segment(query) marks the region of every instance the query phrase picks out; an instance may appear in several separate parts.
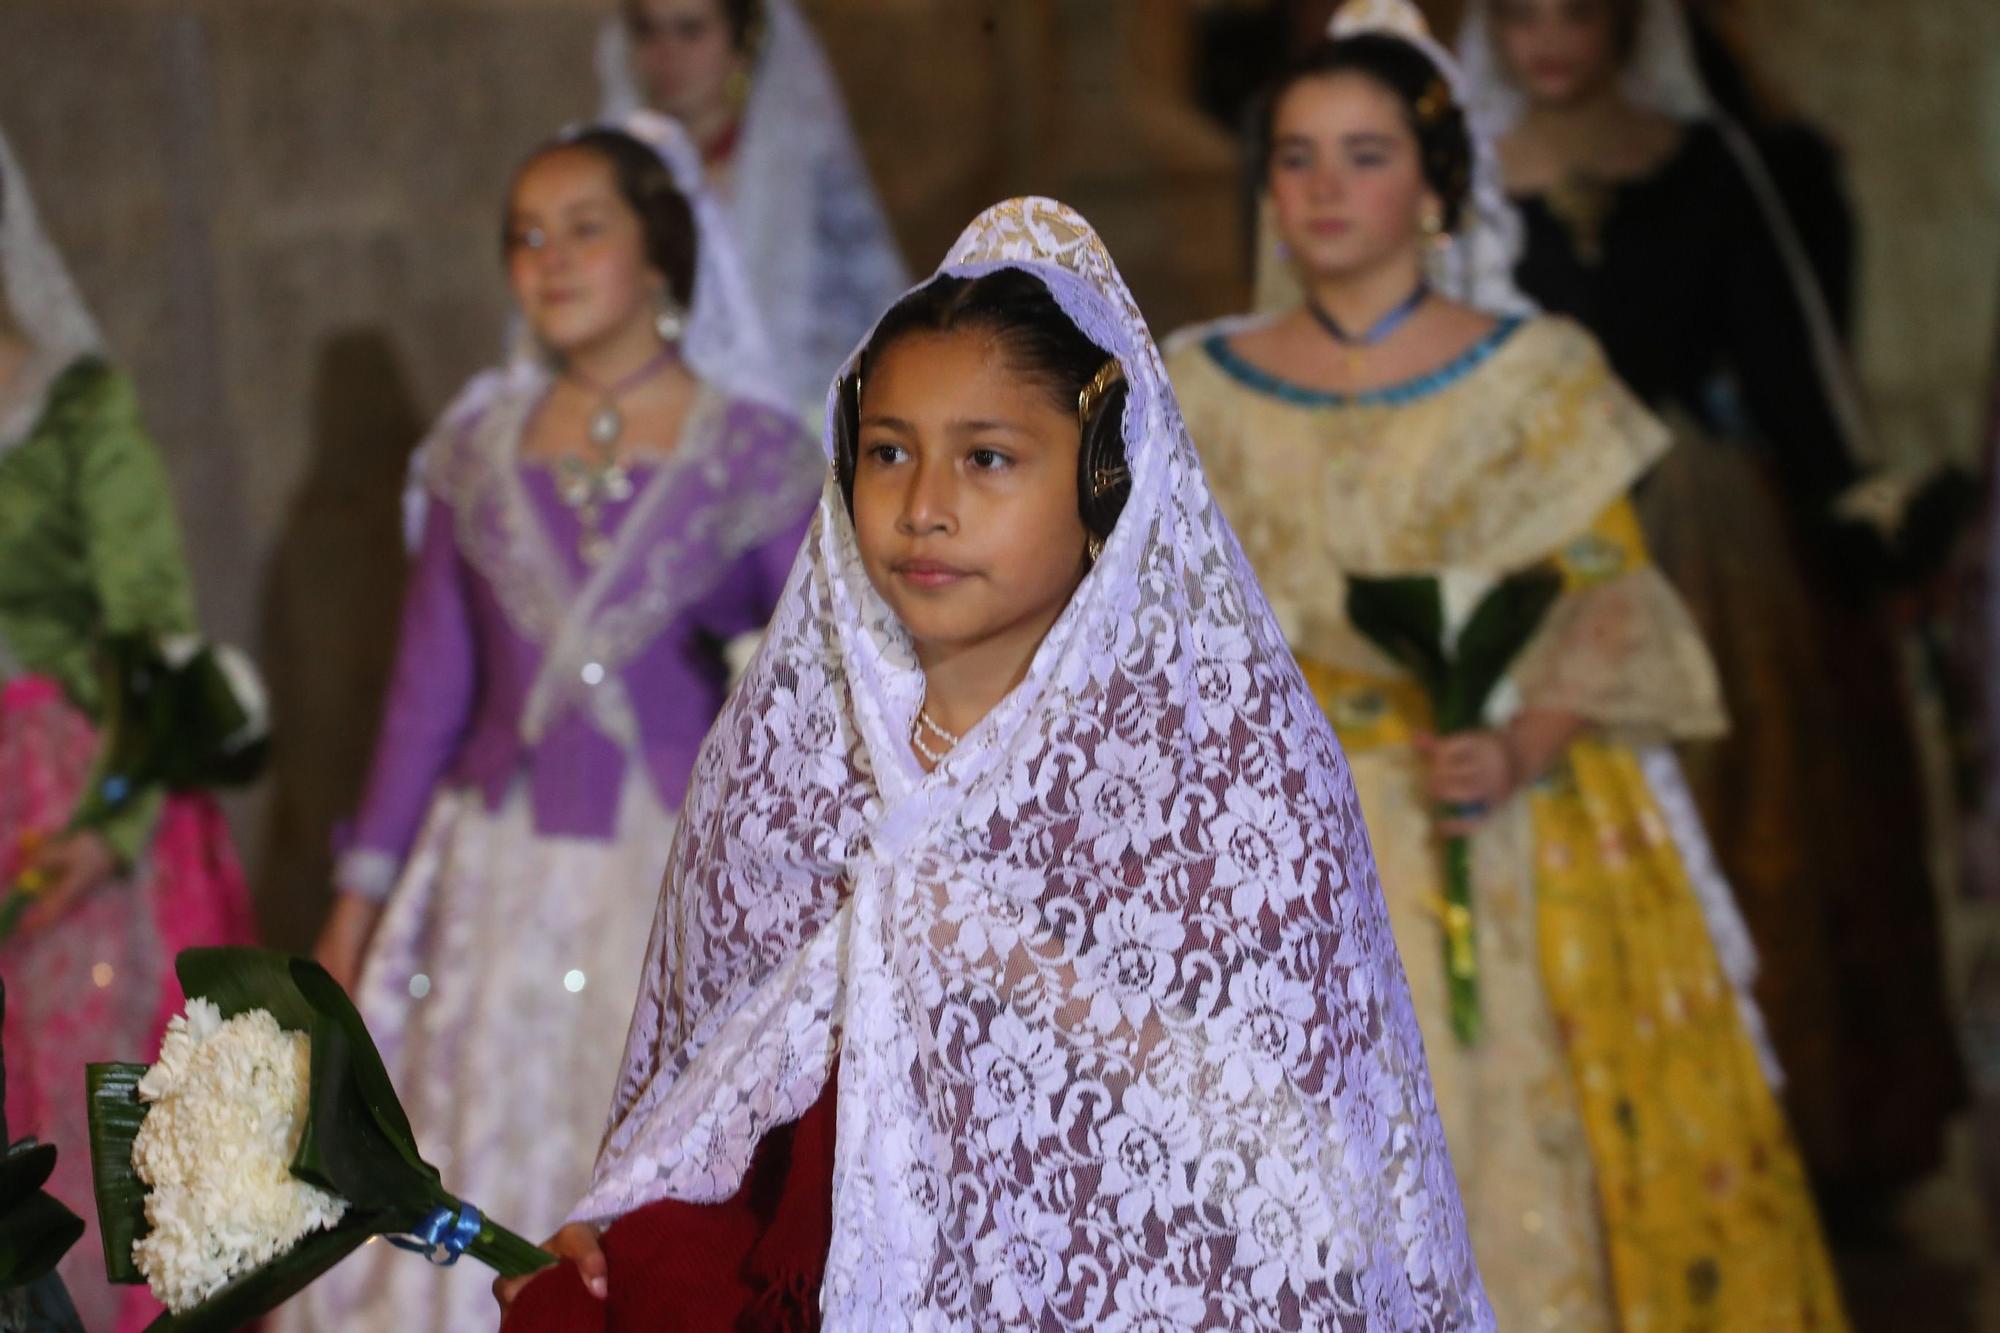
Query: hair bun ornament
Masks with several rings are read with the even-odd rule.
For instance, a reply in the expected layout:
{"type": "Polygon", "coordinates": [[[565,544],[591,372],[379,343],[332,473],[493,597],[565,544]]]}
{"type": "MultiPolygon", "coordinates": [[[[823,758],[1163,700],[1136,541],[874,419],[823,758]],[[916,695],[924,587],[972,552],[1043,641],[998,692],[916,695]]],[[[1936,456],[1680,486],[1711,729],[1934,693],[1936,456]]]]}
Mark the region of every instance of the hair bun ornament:
{"type": "Polygon", "coordinates": [[[1412,0],[1347,0],[1338,9],[1329,25],[1328,34],[1339,39],[1372,32],[1396,36],[1420,45],[1431,43],[1434,39],[1423,13],[1412,0]]]}

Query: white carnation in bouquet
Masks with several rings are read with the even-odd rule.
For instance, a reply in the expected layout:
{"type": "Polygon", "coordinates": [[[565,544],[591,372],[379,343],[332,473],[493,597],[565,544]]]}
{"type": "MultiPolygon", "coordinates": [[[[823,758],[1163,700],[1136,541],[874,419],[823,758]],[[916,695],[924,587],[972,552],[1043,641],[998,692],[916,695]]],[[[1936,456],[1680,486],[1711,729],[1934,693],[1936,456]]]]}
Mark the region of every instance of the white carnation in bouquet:
{"type": "Polygon", "coordinates": [[[304,1236],[339,1223],[346,1202],[293,1176],[289,1169],[308,1118],[311,1046],[305,1033],[284,1031],[268,1011],[250,1010],[225,1020],[210,1001],[195,997],[168,1028],[158,1060],[138,1083],[139,1098],[150,1105],[133,1145],[133,1169],[149,1187],[144,1209],[149,1231],[134,1247],[134,1260],[156,1296],[174,1313],[191,1309],[233,1278],[289,1250],[304,1236]]]}

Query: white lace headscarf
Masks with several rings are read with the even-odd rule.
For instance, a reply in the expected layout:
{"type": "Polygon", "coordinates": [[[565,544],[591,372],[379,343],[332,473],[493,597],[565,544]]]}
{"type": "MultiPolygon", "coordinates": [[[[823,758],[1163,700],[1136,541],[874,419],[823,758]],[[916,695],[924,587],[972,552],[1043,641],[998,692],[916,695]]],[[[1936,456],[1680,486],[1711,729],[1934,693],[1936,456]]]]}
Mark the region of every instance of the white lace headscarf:
{"type": "Polygon", "coordinates": [[[0,298],[5,304],[0,314],[34,350],[35,355],[13,383],[0,392],[0,452],[21,441],[40,414],[43,394],[51,380],[78,357],[103,351],[103,337],[54,245],[42,227],[26,177],[4,134],[0,131],[0,298]]]}
{"type": "MultiPolygon", "coordinates": [[[[1877,457],[1853,368],[1806,250],[1785,203],[1749,136],[1717,103],[1702,80],[1680,0],[1641,0],[1632,49],[1621,76],[1621,87],[1631,103],[1683,121],[1713,124],[1742,172],[1776,246],[1805,321],[1812,351],[1836,421],[1854,458],[1865,460],[1877,457]]],[[[1526,99],[1505,70],[1492,31],[1490,0],[1468,0],[1456,47],[1473,115],[1496,141],[1519,123],[1526,99]]]]}
{"type": "MultiPolygon", "coordinates": [[[[855,140],[836,78],[813,31],[793,0],[761,0],[760,34],[725,206],[793,407],[815,411],[827,381],[857,338],[908,283],[908,275],[855,140]]],[[[645,104],[633,73],[629,35],[616,15],[600,28],[596,59],[603,117],[615,120],[645,104]]]]}
{"type": "Polygon", "coordinates": [[[1119,360],[1131,389],[1123,420],[1133,490],[1114,532],[1018,686],[927,776],[907,740],[925,687],[908,635],[866,577],[839,488],[832,482],[761,651],[703,746],[673,852],[609,1133],[579,1218],[605,1220],[663,1197],[715,1200],[736,1190],[760,1136],[811,1106],[839,1065],[834,1232],[822,1296],[828,1329],[997,1327],[1462,1329],[1491,1327],[1356,797],[1342,756],[1209,492],[1146,324],[1096,234],[1065,205],[1031,197],[990,208],[957,241],[940,273],[972,277],[1012,266],[1040,277],[1078,328],[1119,360]]]}
{"type": "MultiPolygon", "coordinates": [[[[1409,0],[1349,0],[1332,16],[1327,35],[1334,40],[1371,32],[1396,37],[1417,48],[1431,62],[1466,115],[1472,154],[1469,186],[1459,228],[1427,258],[1428,275],[1435,288],[1448,297],[1498,315],[1531,314],[1535,306],[1517,287],[1513,273],[1521,255],[1522,225],[1507,196],[1493,145],[1495,136],[1468,101],[1464,79],[1452,55],[1434,39],[1420,10],[1409,0]]],[[[1290,311],[1304,299],[1293,267],[1282,255],[1275,223],[1267,202],[1261,212],[1253,308],[1261,312],[1290,311]]]]}

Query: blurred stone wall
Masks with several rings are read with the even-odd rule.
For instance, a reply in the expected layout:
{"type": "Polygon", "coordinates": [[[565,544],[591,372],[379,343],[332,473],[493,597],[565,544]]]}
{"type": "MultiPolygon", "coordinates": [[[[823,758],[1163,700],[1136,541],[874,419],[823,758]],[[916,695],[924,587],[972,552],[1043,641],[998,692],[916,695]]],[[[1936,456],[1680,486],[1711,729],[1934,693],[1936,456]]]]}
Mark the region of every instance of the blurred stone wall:
{"type": "MultiPolygon", "coordinates": [[[[497,264],[497,216],[507,171],[526,148],[594,106],[591,39],[609,0],[0,0],[0,121],[26,163],[47,219],[139,388],[176,483],[205,614],[212,632],[254,646],[271,677],[281,732],[273,777],[231,808],[268,925],[286,943],[305,939],[323,901],[328,828],[356,798],[393,642],[401,564],[397,495],[408,452],[460,383],[498,353],[507,303],[497,264]]],[[[840,73],[867,154],[914,270],[927,270],[977,208],[1028,190],[1067,197],[1099,223],[1158,330],[1234,308],[1242,301],[1239,179],[1234,143],[1188,99],[1195,7],[1253,0],[807,0],[840,73]]],[[[1743,0],[1746,18],[1782,81],[1847,147],[1864,226],[1863,359],[1891,448],[1903,455],[1969,451],[2000,283],[2000,8],[1989,0],[1743,0]]]]}
{"type": "Polygon", "coordinates": [[[1895,460],[1976,459],[1987,389],[2000,345],[2000,58],[2000,4],[1981,0],[1735,0],[1747,47],[1768,70],[1777,89],[1844,148],[1860,226],[1861,261],[1857,341],[1863,377],[1885,456],[1895,460]]]}
{"type": "MultiPolygon", "coordinates": [[[[254,648],[271,682],[279,734],[272,776],[231,808],[268,932],[289,945],[308,939],[324,900],[329,829],[357,798],[393,647],[402,565],[398,495],[409,451],[460,383],[497,355],[508,305],[496,258],[500,197],[512,163],[555,128],[593,110],[592,41],[604,0],[0,0],[0,122],[23,159],[46,219],[141,393],[147,419],[171,466],[208,629],[254,648]]],[[[913,268],[927,270],[979,207],[1030,189],[1069,197],[1101,222],[1155,316],[1168,325],[1234,304],[1237,289],[1233,155],[1225,139],[1180,104],[1185,43],[1177,0],[808,0],[850,96],[857,125],[913,268]]]]}

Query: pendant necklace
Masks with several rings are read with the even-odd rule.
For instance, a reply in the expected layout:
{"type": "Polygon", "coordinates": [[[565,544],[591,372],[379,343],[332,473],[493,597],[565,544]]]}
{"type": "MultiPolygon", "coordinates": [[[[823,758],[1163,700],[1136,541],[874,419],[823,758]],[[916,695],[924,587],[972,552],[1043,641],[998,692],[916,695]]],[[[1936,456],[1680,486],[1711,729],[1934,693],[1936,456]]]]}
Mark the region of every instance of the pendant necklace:
{"type": "Polygon", "coordinates": [[[1345,366],[1350,375],[1358,372],[1363,352],[1384,342],[1403,326],[1431,295],[1432,290],[1428,281],[1420,279],[1414,291],[1367,328],[1358,333],[1351,333],[1313,297],[1307,297],[1307,308],[1312,317],[1327,334],[1345,350],[1345,366]]]}
{"type": "Polygon", "coordinates": [[[629,500],[634,492],[628,469],[617,454],[625,423],[618,400],[659,373],[676,359],[675,349],[667,346],[643,365],[610,386],[601,386],[580,371],[565,368],[564,375],[599,401],[587,423],[587,436],[593,452],[589,456],[565,455],[559,459],[559,489],[564,502],[577,513],[580,530],[578,547],[585,564],[594,568],[607,556],[611,543],[602,526],[604,506],[629,500]]]}

